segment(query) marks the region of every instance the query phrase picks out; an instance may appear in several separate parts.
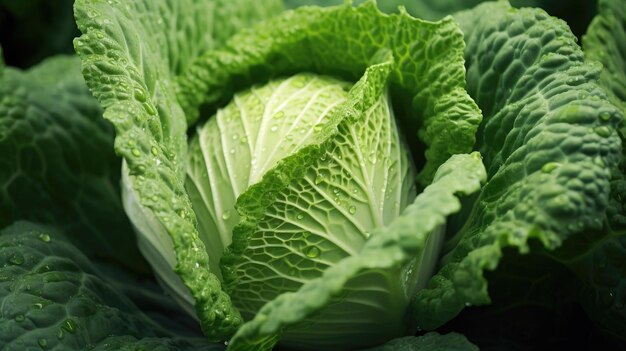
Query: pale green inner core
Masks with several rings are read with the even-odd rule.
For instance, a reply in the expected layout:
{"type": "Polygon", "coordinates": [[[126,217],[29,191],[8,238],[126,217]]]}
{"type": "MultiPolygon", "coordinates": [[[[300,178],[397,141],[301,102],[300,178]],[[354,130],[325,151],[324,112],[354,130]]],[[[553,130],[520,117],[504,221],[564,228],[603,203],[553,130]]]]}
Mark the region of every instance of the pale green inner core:
{"type": "Polygon", "coordinates": [[[346,100],[350,85],[332,78],[307,74],[299,74],[290,78],[274,80],[261,87],[255,87],[235,95],[230,104],[221,109],[204,124],[197,129],[197,134],[190,143],[190,153],[186,186],[198,220],[200,236],[205,243],[209,254],[211,271],[220,276],[219,260],[225,248],[231,243],[232,229],[240,219],[234,207],[237,197],[262,178],[264,174],[284,158],[297,152],[327,123],[330,112],[346,100]]]}
{"type": "MultiPolygon", "coordinates": [[[[261,306],[283,292],[296,290],[307,281],[319,277],[327,267],[358,253],[372,229],[391,223],[415,196],[414,181],[415,171],[406,147],[400,139],[387,94],[383,94],[363,115],[354,120],[345,120],[339,125],[326,154],[312,165],[303,178],[295,180],[276,196],[276,201],[266,210],[238,264],[232,267],[239,279],[234,283],[226,282],[226,288],[237,307],[246,319],[251,318],[261,306]]],[[[272,81],[265,85],[235,95],[231,103],[222,109],[198,130],[190,145],[187,187],[198,220],[200,236],[207,246],[212,271],[220,275],[219,260],[224,250],[231,242],[232,230],[240,219],[234,207],[238,197],[279,162],[308,145],[346,101],[350,85],[332,78],[307,74],[299,74],[292,77],[272,81]]],[[[344,306],[357,304],[378,315],[392,304],[398,304],[392,311],[384,312],[391,320],[404,310],[404,302],[394,303],[394,296],[380,297],[378,303],[351,301],[344,306]]],[[[373,273],[374,286],[386,286],[386,291],[397,292],[404,289],[400,279],[373,273]]]]}

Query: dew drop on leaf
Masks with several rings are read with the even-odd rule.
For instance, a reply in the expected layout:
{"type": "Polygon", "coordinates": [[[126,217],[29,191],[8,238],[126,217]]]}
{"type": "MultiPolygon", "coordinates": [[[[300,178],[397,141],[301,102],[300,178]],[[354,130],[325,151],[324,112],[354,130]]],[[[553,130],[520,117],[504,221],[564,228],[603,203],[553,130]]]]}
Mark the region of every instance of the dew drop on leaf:
{"type": "Polygon", "coordinates": [[[62,324],[61,328],[68,332],[73,333],[76,331],[77,327],[75,322],[71,319],[65,319],[62,324]]]}
{"type": "Polygon", "coordinates": [[[316,185],[318,185],[323,182],[324,179],[322,175],[320,174],[318,174],[315,179],[315,181],[314,181],[316,185]]]}
{"type": "Polygon", "coordinates": [[[38,341],[39,346],[42,348],[46,348],[48,344],[47,339],[45,338],[39,338],[38,341]]]}
{"type": "Polygon", "coordinates": [[[24,257],[19,253],[15,253],[17,254],[12,255],[10,259],[9,258],[10,263],[14,264],[15,265],[20,265],[24,263],[24,257]]]}
{"type": "Polygon", "coordinates": [[[320,256],[321,252],[321,251],[318,247],[314,246],[310,246],[312,247],[307,248],[305,253],[307,257],[312,258],[316,258],[320,256]]]}
{"type": "Polygon", "coordinates": [[[609,121],[611,118],[611,113],[610,113],[606,111],[601,113],[600,112],[599,118],[603,121],[609,121]]]}
{"type": "Polygon", "coordinates": [[[598,127],[594,129],[595,133],[599,136],[605,138],[609,137],[612,133],[611,129],[607,126],[601,126],[603,127],[598,127]]]}

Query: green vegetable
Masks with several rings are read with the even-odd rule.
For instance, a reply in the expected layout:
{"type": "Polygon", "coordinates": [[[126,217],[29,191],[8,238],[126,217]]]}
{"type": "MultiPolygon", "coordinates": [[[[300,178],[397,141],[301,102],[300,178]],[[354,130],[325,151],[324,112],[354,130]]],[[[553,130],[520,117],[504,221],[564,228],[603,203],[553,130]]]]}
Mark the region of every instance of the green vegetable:
{"type": "MultiPolygon", "coordinates": [[[[117,151],[126,157],[129,177],[125,177],[127,210],[134,222],[157,223],[138,232],[154,247],[143,251],[154,266],[161,268],[176,261],[178,273],[192,294],[173,277],[163,279],[190,311],[193,303],[207,335],[224,340],[241,321],[238,309],[249,320],[263,304],[284,292],[296,290],[305,282],[318,277],[330,266],[359,252],[369,231],[393,221],[411,198],[412,179],[410,163],[396,133],[386,85],[408,97],[403,104],[420,108],[399,118],[410,127],[414,139],[420,122],[420,135],[428,148],[420,179],[427,185],[439,165],[454,153],[470,151],[479,117],[476,107],[463,90],[462,42],[459,30],[450,19],[436,24],[418,21],[405,14],[388,17],[381,14],[371,3],[355,9],[348,5],[326,10],[312,8],[290,13],[234,36],[226,45],[226,49],[207,52],[175,80],[177,96],[147,100],[118,100],[109,98],[107,85],[100,84],[106,57],[93,51],[99,31],[79,22],[86,34],[75,43],[84,61],[86,77],[96,96],[109,108],[104,115],[118,127],[117,151]],[[182,123],[159,104],[179,101],[189,123],[198,120],[198,107],[229,99],[232,84],[253,83],[266,76],[275,76],[295,70],[304,71],[314,69],[337,73],[352,83],[342,83],[303,74],[239,95],[191,140],[187,187],[191,201],[179,187],[183,180],[186,143],[183,135],[162,141],[163,121],[170,125],[182,123]],[[276,260],[284,249],[269,249],[273,244],[264,242],[263,233],[284,230],[286,237],[294,236],[291,256],[276,260]],[[378,26],[403,36],[379,35],[377,39],[367,38],[370,33],[354,26],[355,21],[363,21],[363,28],[378,26]],[[143,110],[147,117],[145,129],[122,121],[142,122],[128,112],[143,110]],[[233,228],[233,241],[222,261],[222,273],[216,268],[221,249],[230,243],[233,228]],[[282,107],[254,105],[266,99],[282,101],[282,107]],[[348,52],[343,49],[356,35],[364,38],[348,52]],[[278,64],[257,70],[266,57],[272,57],[278,64]],[[316,106],[299,118],[292,112],[308,105],[316,106]],[[423,62],[421,75],[415,75],[414,62],[423,62]],[[316,89],[326,89],[328,95],[314,99],[316,89]],[[218,279],[222,274],[228,295],[220,290],[218,279]],[[256,252],[249,249],[257,240],[263,246],[256,252]],[[313,198],[294,197],[308,191],[313,198]],[[256,74],[247,78],[243,73],[253,70],[256,74]],[[275,89],[286,95],[272,97],[275,89]],[[311,224],[298,227],[293,220],[311,224]],[[298,94],[291,105],[287,97],[298,94]],[[288,25],[293,29],[287,33],[281,29],[288,25]],[[198,235],[192,225],[198,219],[198,235]],[[278,278],[275,288],[267,283],[278,278]],[[167,182],[159,174],[172,176],[167,182]],[[267,250],[265,258],[256,256],[267,250]],[[250,169],[247,177],[240,171],[250,169]]],[[[423,286],[437,257],[436,250],[424,255],[421,248],[394,264],[402,266],[418,259],[413,275],[403,284],[402,271],[391,271],[373,279],[390,294],[362,304],[380,305],[379,310],[388,311],[389,328],[381,330],[372,318],[370,338],[360,341],[363,346],[375,344],[402,333],[404,314],[418,279],[423,286]],[[422,266],[419,261],[421,256],[428,257],[422,266]]],[[[286,344],[339,348],[354,342],[349,334],[336,338],[302,339],[297,329],[286,337],[286,344]]]]}
{"type": "Polygon", "coordinates": [[[102,119],[102,111],[98,103],[90,94],[80,73],[80,61],[75,57],[58,56],[47,60],[25,72],[7,66],[0,75],[0,182],[0,229],[19,219],[43,222],[60,227],[86,255],[113,258],[135,269],[144,270],[143,261],[133,242],[135,238],[131,226],[122,209],[119,183],[120,177],[120,163],[111,149],[113,142],[113,131],[110,125],[102,119]]]}
{"type": "Polygon", "coordinates": [[[67,242],[63,235],[51,228],[26,222],[18,222],[0,231],[0,316],[0,343],[4,350],[31,350],[35,349],[68,350],[110,350],[107,345],[115,345],[122,338],[125,345],[130,345],[132,340],[138,345],[150,345],[150,349],[173,350],[189,350],[193,345],[182,338],[157,338],[172,333],[164,330],[135,307],[129,299],[100,277],[100,273],[76,247],[67,242]]]}
{"type": "MultiPolygon", "coordinates": [[[[65,15],[44,24],[35,1],[0,6],[1,40],[9,66],[27,67],[70,45],[71,30],[41,32],[39,26],[80,30],[73,44],[78,57],[50,57],[28,70],[0,66],[0,349],[17,350],[344,350],[459,350],[494,349],[582,348],[621,349],[625,343],[626,195],[624,141],[626,29],[624,0],[599,0],[599,10],[579,48],[577,38],[594,14],[592,2],[563,4],[537,0],[513,1],[542,8],[513,8],[505,1],[411,1],[372,1],[258,0],[77,0],[74,4],[75,23],[65,15]],[[43,38],[35,50],[15,51],[15,41],[29,49],[34,38],[43,38]],[[21,33],[8,41],[6,33],[21,33]]],[[[58,2],[54,13],[70,13],[69,2],[58,2]]]]}
{"type": "Polygon", "coordinates": [[[529,251],[528,240],[536,239],[547,249],[554,250],[569,238],[587,230],[600,230],[608,201],[612,168],[616,166],[622,150],[615,127],[622,118],[621,112],[608,102],[604,92],[596,83],[601,70],[599,65],[585,62],[583,54],[566,25],[537,9],[514,10],[504,2],[484,4],[456,16],[465,34],[468,90],[482,110],[485,120],[478,133],[478,148],[483,156],[489,179],[471,210],[458,226],[458,231],[450,241],[450,250],[441,261],[443,266],[427,288],[419,292],[416,305],[418,313],[424,317],[419,326],[429,329],[438,327],[454,316],[466,305],[482,305],[490,302],[482,271],[495,269],[505,247],[512,246],[524,253],[529,251]]]}

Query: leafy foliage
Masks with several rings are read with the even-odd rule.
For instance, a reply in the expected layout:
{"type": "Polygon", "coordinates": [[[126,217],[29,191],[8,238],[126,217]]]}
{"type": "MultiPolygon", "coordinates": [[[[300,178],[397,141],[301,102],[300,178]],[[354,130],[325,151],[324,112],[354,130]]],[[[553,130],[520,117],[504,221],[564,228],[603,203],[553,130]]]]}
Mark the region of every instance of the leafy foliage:
{"type": "Polygon", "coordinates": [[[626,2],[617,0],[588,1],[559,2],[536,0],[497,1],[446,1],[185,0],[76,0],[72,19],[72,1],[0,1],[2,59],[0,65],[0,349],[201,351],[206,350],[465,350],[569,348],[626,348],[626,230],[626,161],[624,149],[626,101],[626,2]],[[71,53],[71,38],[78,35],[73,44],[78,57],[50,55],[71,53]]]}

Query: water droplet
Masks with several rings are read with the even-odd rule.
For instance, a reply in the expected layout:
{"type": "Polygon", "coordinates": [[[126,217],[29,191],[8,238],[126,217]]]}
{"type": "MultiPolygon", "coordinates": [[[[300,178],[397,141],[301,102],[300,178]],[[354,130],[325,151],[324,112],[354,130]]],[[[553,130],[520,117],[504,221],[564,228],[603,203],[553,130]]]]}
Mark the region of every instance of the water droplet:
{"type": "Polygon", "coordinates": [[[336,186],[333,190],[334,195],[335,194],[339,194],[340,191],[338,187],[337,189],[336,186]]]}
{"type": "Polygon", "coordinates": [[[227,220],[229,219],[231,215],[231,212],[232,211],[228,210],[226,211],[222,214],[222,218],[223,220],[227,220]]]}
{"type": "Polygon", "coordinates": [[[376,164],[377,160],[377,156],[375,152],[373,150],[369,155],[368,159],[372,164],[376,164]]]}
{"type": "Polygon", "coordinates": [[[304,128],[302,128],[299,130],[300,134],[302,134],[306,133],[307,129],[306,131],[306,128],[302,127],[304,128]]]}
{"type": "Polygon", "coordinates": [[[229,150],[230,155],[231,154],[235,154],[235,149],[233,148],[229,150]]]}
{"type": "Polygon", "coordinates": [[[62,324],[61,327],[61,328],[70,333],[74,333],[76,331],[77,327],[76,323],[71,319],[65,319],[62,324]]]}
{"type": "Polygon", "coordinates": [[[298,220],[302,220],[304,217],[305,216],[301,213],[298,213],[296,217],[298,220]]]}
{"type": "Polygon", "coordinates": [[[316,258],[320,256],[321,252],[321,251],[318,247],[314,246],[310,246],[312,247],[307,248],[305,253],[307,257],[312,258],[316,258]]]}
{"type": "Polygon", "coordinates": [[[237,140],[239,138],[238,134],[233,134],[232,136],[232,140],[237,140]]]}
{"type": "Polygon", "coordinates": [[[611,118],[611,113],[606,111],[601,113],[600,112],[599,118],[604,121],[609,121],[611,118]]]}
{"type": "Polygon", "coordinates": [[[561,166],[562,165],[556,162],[548,162],[542,166],[541,171],[544,173],[550,173],[557,168],[561,166]]]}
{"type": "Polygon", "coordinates": [[[279,119],[283,118],[285,114],[284,111],[280,111],[275,114],[274,114],[273,118],[275,119],[279,119]]]}
{"type": "Polygon", "coordinates": [[[321,174],[317,174],[317,175],[314,182],[317,186],[318,185],[322,182],[323,182],[324,178],[321,174]]]}
{"type": "Polygon", "coordinates": [[[473,305],[469,302],[465,302],[465,306],[467,307],[471,307],[473,305]]]}
{"type": "Polygon", "coordinates": [[[64,339],[65,335],[65,331],[63,329],[59,329],[57,332],[57,338],[60,340],[64,339]]]}
{"type": "Polygon", "coordinates": [[[278,128],[278,127],[274,125],[274,127],[273,125],[270,129],[271,132],[276,132],[278,128]]]}
{"type": "Polygon", "coordinates": [[[15,317],[15,321],[17,322],[21,322],[25,320],[25,319],[24,315],[20,314],[16,316],[15,317]]]}
{"type": "Polygon", "coordinates": [[[156,113],[156,111],[153,106],[147,103],[144,103],[143,106],[146,111],[149,115],[155,115],[156,113]]]}
{"type": "Polygon", "coordinates": [[[139,149],[135,148],[131,150],[132,155],[136,157],[140,156],[141,153],[140,153],[139,149]]]}
{"type": "Polygon", "coordinates": [[[155,156],[159,155],[158,154],[158,150],[157,147],[153,146],[151,148],[151,153],[155,156]]]}
{"type": "Polygon", "coordinates": [[[39,346],[42,348],[46,348],[48,344],[47,339],[45,338],[39,338],[38,341],[39,346]]]}
{"type": "Polygon", "coordinates": [[[21,253],[17,253],[13,255],[10,257],[9,262],[15,265],[20,265],[24,263],[24,258],[21,253]]]}
{"type": "Polygon", "coordinates": [[[594,129],[595,133],[601,137],[605,138],[609,137],[612,133],[612,130],[607,126],[602,126],[594,129]]]}
{"type": "Polygon", "coordinates": [[[99,39],[103,39],[104,37],[105,36],[101,33],[100,32],[96,33],[97,38],[99,39]]]}
{"type": "Polygon", "coordinates": [[[134,96],[138,101],[143,103],[144,102],[146,101],[146,95],[144,91],[140,89],[135,89],[134,92],[134,96]]]}
{"type": "Polygon", "coordinates": [[[37,309],[41,309],[43,308],[43,304],[41,303],[37,303],[33,304],[33,307],[37,309]]]}
{"type": "Polygon", "coordinates": [[[242,137],[240,140],[241,143],[244,144],[247,142],[247,138],[246,137],[242,137]]]}
{"type": "Polygon", "coordinates": [[[46,242],[50,242],[51,238],[49,237],[51,236],[45,233],[40,233],[39,236],[38,236],[41,241],[46,242]]]}
{"type": "Polygon", "coordinates": [[[354,206],[350,206],[349,209],[349,213],[351,214],[355,214],[356,212],[356,207],[354,206]]]}
{"type": "Polygon", "coordinates": [[[314,127],[314,131],[316,132],[320,132],[322,130],[322,126],[321,125],[317,125],[314,127]]]}

